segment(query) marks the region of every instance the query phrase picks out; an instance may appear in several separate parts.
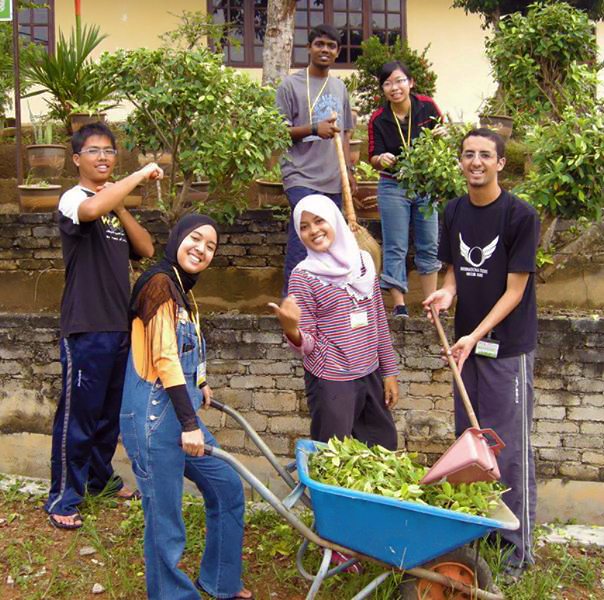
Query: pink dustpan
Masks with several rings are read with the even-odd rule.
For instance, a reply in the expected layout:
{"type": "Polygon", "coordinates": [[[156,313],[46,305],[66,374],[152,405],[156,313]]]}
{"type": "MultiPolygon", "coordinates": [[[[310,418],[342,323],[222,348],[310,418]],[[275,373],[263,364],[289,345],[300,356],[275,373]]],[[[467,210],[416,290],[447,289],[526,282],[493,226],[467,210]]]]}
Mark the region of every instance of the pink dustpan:
{"type": "Polygon", "coordinates": [[[468,483],[480,481],[500,480],[500,472],[495,458],[505,445],[496,433],[491,429],[468,428],[433,466],[419,483],[426,484],[432,483],[445,479],[451,483],[468,483]],[[489,444],[489,438],[494,440],[494,444],[489,444]]]}
{"type": "Polygon", "coordinates": [[[445,479],[451,483],[468,483],[480,481],[500,480],[500,472],[495,458],[506,445],[492,429],[481,429],[475,414],[456,363],[450,352],[450,348],[436,309],[431,305],[431,310],[434,322],[444,349],[462,400],[472,427],[468,428],[431,468],[420,483],[425,484],[445,479]],[[493,439],[495,444],[489,444],[489,438],[493,439]]]}

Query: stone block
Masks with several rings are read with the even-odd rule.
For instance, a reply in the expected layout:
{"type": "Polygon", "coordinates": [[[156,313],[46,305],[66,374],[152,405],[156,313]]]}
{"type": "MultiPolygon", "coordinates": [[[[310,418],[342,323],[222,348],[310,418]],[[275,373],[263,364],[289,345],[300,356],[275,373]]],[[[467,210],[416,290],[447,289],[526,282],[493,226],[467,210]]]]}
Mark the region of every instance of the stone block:
{"type": "Polygon", "coordinates": [[[563,407],[555,406],[541,406],[541,401],[535,408],[534,411],[534,419],[562,420],[566,418],[567,409],[563,407]]]}
{"type": "Polygon", "coordinates": [[[46,364],[33,364],[32,367],[33,373],[37,375],[61,375],[61,364],[57,362],[54,362],[46,364]]]}
{"type": "Polygon", "coordinates": [[[602,408],[594,407],[572,407],[568,409],[568,419],[574,421],[604,422],[604,411],[602,408]]]}
{"type": "Polygon", "coordinates": [[[242,337],[242,342],[245,344],[268,344],[281,345],[283,342],[283,335],[277,332],[253,331],[249,331],[247,332],[243,332],[242,337]]]}
{"type": "Polygon", "coordinates": [[[251,363],[249,369],[251,374],[264,375],[286,375],[291,374],[294,367],[290,361],[285,361],[279,362],[271,361],[263,362],[257,361],[251,363]]]}
{"type": "Polygon", "coordinates": [[[17,269],[18,267],[17,263],[14,259],[10,259],[8,260],[0,260],[0,270],[8,271],[12,271],[17,269]]]}
{"type": "Polygon", "coordinates": [[[567,387],[568,390],[572,392],[597,393],[604,393],[604,381],[600,380],[585,379],[581,379],[577,378],[569,381],[567,387]]]}
{"type": "Polygon", "coordinates": [[[224,426],[226,418],[227,418],[225,414],[217,410],[213,409],[206,410],[202,409],[198,413],[201,419],[208,429],[213,433],[220,429],[224,426]]]}
{"type": "Polygon", "coordinates": [[[284,434],[302,436],[308,436],[310,429],[310,419],[299,417],[301,416],[277,416],[269,418],[269,431],[278,434],[284,434]]]}
{"type": "Polygon", "coordinates": [[[270,412],[291,413],[295,411],[297,407],[297,398],[295,393],[291,391],[259,392],[253,392],[253,405],[256,410],[270,412]]]}
{"type": "Polygon", "coordinates": [[[214,433],[219,444],[226,449],[242,450],[244,448],[245,438],[245,433],[241,430],[222,428],[214,433]]]}
{"type": "Polygon", "coordinates": [[[601,435],[579,434],[562,434],[562,441],[564,448],[594,449],[599,449],[604,448],[604,439],[601,435]]]}
{"type": "Polygon", "coordinates": [[[236,267],[259,267],[270,266],[266,258],[255,256],[243,256],[241,257],[237,257],[232,260],[231,264],[236,267]]]}
{"type": "Polygon", "coordinates": [[[403,409],[407,409],[419,411],[431,411],[434,407],[434,400],[427,398],[420,398],[408,395],[409,394],[399,394],[399,401],[396,407],[403,409]]]}
{"type": "Polygon", "coordinates": [[[537,432],[542,433],[579,433],[580,429],[579,424],[563,421],[547,421],[540,419],[533,423],[537,432]]]}
{"type": "Polygon", "coordinates": [[[581,461],[583,464],[596,465],[600,467],[604,465],[604,452],[587,451],[582,453],[581,461]]]}
{"type": "Polygon", "coordinates": [[[421,383],[413,383],[410,384],[409,393],[414,396],[426,397],[442,397],[449,398],[452,394],[452,389],[450,384],[442,383],[431,383],[427,384],[421,383]]]}
{"type": "Polygon", "coordinates": [[[222,388],[215,388],[215,393],[216,399],[238,410],[246,410],[251,408],[252,404],[252,393],[250,390],[240,389],[235,389],[231,387],[224,387],[222,388]]]}
{"type": "Polygon", "coordinates": [[[404,363],[406,367],[411,369],[428,370],[436,370],[441,369],[443,364],[441,359],[437,357],[420,357],[414,356],[405,358],[404,363]]]}
{"type": "Polygon", "coordinates": [[[244,345],[238,344],[222,348],[220,348],[217,354],[220,359],[227,360],[241,359],[242,360],[251,360],[264,358],[265,351],[261,346],[248,344],[244,345]]]}
{"type": "Polygon", "coordinates": [[[28,346],[0,346],[0,360],[10,360],[31,359],[33,354],[33,346],[32,345],[28,346]]]}
{"type": "Polygon", "coordinates": [[[292,390],[296,391],[305,389],[304,381],[302,377],[275,377],[274,380],[276,389],[283,390],[292,390]]]}
{"type": "Polygon", "coordinates": [[[566,477],[570,479],[582,481],[591,481],[596,480],[599,474],[599,467],[577,463],[564,462],[560,464],[558,471],[562,477],[566,477]]]}
{"type": "MultiPolygon", "coordinates": [[[[255,431],[261,433],[266,431],[268,426],[268,418],[266,415],[260,414],[253,410],[251,411],[241,412],[241,414],[251,426],[255,431]]],[[[233,427],[239,427],[239,425],[234,425],[235,421],[230,421],[233,427]]]]}
{"type": "Polygon", "coordinates": [[[39,238],[53,238],[59,236],[59,228],[55,226],[37,226],[32,228],[32,233],[34,237],[39,238]]]}
{"type": "Polygon", "coordinates": [[[29,238],[24,238],[20,240],[19,246],[22,248],[31,249],[48,248],[50,247],[50,243],[49,239],[45,238],[39,238],[27,237],[29,238]]]}
{"type": "Polygon", "coordinates": [[[398,377],[399,381],[409,382],[428,383],[431,379],[430,374],[422,371],[415,371],[404,368],[400,369],[398,377]]]}
{"type": "Polygon", "coordinates": [[[248,375],[243,376],[235,375],[230,380],[230,386],[235,389],[247,389],[256,390],[264,388],[267,389],[275,388],[275,383],[273,378],[268,376],[248,375]]]}
{"type": "Polygon", "coordinates": [[[583,406],[604,407],[604,394],[589,394],[583,396],[581,400],[581,405],[583,406]]]}
{"type": "Polygon", "coordinates": [[[553,390],[547,391],[535,390],[535,405],[550,408],[556,406],[561,407],[572,406],[576,406],[580,405],[580,397],[576,394],[564,391],[565,390],[553,390]]]}
{"type": "Polygon", "coordinates": [[[534,451],[540,460],[550,461],[554,463],[558,463],[565,461],[581,462],[581,452],[575,449],[561,448],[552,449],[548,448],[539,448],[534,451]]]}
{"type": "Polygon", "coordinates": [[[604,423],[598,422],[600,423],[582,422],[580,424],[580,429],[581,433],[585,434],[589,434],[604,435],[604,423]]]}
{"type": "Polygon", "coordinates": [[[208,362],[208,375],[221,374],[229,375],[240,374],[244,374],[247,372],[249,361],[247,364],[240,361],[214,359],[208,362]]]}
{"type": "Polygon", "coordinates": [[[548,433],[536,433],[531,436],[532,444],[534,448],[559,448],[562,444],[562,438],[560,434],[548,433]]]}
{"type": "MultiPolygon", "coordinates": [[[[293,456],[294,450],[294,444],[293,440],[286,436],[282,436],[266,434],[262,436],[263,441],[264,441],[275,455],[289,457],[293,456]]],[[[245,450],[258,454],[259,451],[253,442],[246,436],[245,443],[245,450]]]]}

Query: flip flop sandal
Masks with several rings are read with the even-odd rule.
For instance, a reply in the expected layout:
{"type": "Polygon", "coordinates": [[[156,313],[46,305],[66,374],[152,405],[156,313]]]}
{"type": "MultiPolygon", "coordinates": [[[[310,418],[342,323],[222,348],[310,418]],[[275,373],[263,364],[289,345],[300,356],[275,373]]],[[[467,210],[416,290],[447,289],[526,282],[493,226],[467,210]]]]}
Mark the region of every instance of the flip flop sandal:
{"type": "Polygon", "coordinates": [[[60,522],[54,517],[62,515],[49,514],[48,517],[49,523],[54,527],[58,529],[69,530],[75,530],[81,528],[83,525],[83,521],[81,516],[78,512],[73,515],[74,519],[74,523],[70,524],[60,522]]]}
{"type": "Polygon", "coordinates": [[[120,495],[118,491],[118,493],[116,493],[116,497],[122,500],[138,500],[142,499],[142,495],[141,492],[137,489],[135,489],[131,494],[127,495],[120,495]]]}
{"type": "MultiPolygon", "coordinates": [[[[237,595],[227,598],[221,600],[254,600],[254,595],[248,596],[244,596],[237,594],[237,595]]],[[[195,581],[194,579],[194,584],[197,589],[205,594],[210,595],[210,597],[212,597],[201,585],[197,579],[195,581]]]]}

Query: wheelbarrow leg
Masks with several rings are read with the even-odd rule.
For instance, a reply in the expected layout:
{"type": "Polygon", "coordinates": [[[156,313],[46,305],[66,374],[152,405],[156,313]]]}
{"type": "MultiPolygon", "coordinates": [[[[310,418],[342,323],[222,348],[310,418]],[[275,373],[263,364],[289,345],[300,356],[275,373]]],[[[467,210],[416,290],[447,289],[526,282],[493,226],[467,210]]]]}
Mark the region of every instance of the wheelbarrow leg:
{"type": "Polygon", "coordinates": [[[331,562],[332,550],[328,548],[323,548],[323,557],[320,568],[314,578],[313,583],[306,597],[306,600],[314,600],[327,573],[331,562]]]}
{"type": "Polygon", "coordinates": [[[362,600],[369,597],[370,594],[375,590],[391,575],[390,570],[381,574],[373,580],[350,600],[362,600]]]}

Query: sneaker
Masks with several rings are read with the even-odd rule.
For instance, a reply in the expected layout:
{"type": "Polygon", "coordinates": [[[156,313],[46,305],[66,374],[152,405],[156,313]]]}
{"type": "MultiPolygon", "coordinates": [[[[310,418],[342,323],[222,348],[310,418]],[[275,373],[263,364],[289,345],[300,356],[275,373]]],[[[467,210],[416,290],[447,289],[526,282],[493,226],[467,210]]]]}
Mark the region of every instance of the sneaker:
{"type": "Polygon", "coordinates": [[[396,305],[393,310],[393,316],[395,317],[408,318],[409,314],[406,305],[396,305]]]}

